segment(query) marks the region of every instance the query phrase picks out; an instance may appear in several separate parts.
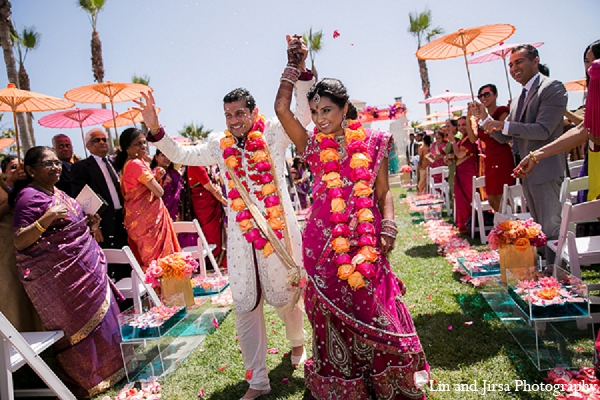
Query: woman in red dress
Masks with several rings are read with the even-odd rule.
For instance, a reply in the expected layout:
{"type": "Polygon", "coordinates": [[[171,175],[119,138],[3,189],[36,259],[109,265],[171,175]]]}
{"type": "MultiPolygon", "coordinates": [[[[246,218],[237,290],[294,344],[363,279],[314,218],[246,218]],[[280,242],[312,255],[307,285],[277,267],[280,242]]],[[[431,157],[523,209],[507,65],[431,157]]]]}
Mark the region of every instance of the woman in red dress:
{"type": "MultiPolygon", "coordinates": [[[[508,144],[501,144],[479,127],[476,136],[469,123],[467,125],[467,131],[472,141],[477,137],[483,142],[485,149],[484,173],[486,185],[485,189],[488,197],[489,204],[496,212],[499,211],[504,184],[515,185],[515,180],[512,176],[512,172],[514,168],[514,161],[511,148],[508,144]]],[[[505,106],[497,106],[496,102],[498,97],[496,85],[490,84],[486,84],[479,89],[477,97],[486,108],[489,115],[495,120],[504,121],[508,115],[509,111],[509,107],[505,106]]],[[[472,110],[470,106],[467,116],[468,122],[472,114],[472,110]]]]}

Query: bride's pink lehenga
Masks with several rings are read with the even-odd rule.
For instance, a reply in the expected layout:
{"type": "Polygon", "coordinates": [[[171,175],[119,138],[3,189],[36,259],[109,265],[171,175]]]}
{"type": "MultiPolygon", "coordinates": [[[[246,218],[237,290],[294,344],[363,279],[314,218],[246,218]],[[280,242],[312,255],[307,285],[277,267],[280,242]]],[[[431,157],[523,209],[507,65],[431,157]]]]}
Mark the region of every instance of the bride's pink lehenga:
{"type": "MultiPolygon", "coordinates": [[[[315,136],[311,134],[304,156],[315,177],[313,189],[314,202],[303,237],[303,251],[304,265],[309,277],[305,295],[306,312],[313,328],[313,356],[305,365],[306,383],[315,399],[425,399],[424,392],[415,385],[415,378],[422,383],[427,382],[429,368],[419,339],[404,300],[405,286],[393,273],[386,258],[380,257],[375,264],[376,276],[366,280],[366,287],[354,291],[347,282],[339,279],[331,245],[331,231],[334,225],[330,220],[330,203],[325,182],[321,180],[324,173],[324,166],[319,157],[320,151],[315,136]]],[[[366,142],[372,162],[369,169],[374,173],[369,186],[374,187],[376,176],[382,161],[389,153],[391,142],[389,133],[366,130],[368,135],[366,142]]],[[[342,168],[340,174],[344,182],[343,190],[352,229],[356,225],[354,198],[352,194],[353,183],[350,179],[349,157],[345,155],[340,161],[342,168]]],[[[377,240],[380,236],[381,222],[381,213],[375,204],[372,209],[377,240]]],[[[353,257],[359,249],[355,245],[348,254],[353,257]]]]}

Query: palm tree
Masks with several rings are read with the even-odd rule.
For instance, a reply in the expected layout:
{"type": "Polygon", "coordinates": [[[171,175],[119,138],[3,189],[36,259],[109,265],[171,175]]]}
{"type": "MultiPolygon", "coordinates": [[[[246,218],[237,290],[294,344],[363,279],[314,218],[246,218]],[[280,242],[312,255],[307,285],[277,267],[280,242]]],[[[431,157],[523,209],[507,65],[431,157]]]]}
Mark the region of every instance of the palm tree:
{"type": "MultiPolygon", "coordinates": [[[[28,52],[37,48],[40,42],[40,34],[36,32],[34,27],[29,27],[31,28],[24,27],[21,33],[13,30],[11,34],[13,45],[17,53],[19,65],[18,80],[19,78],[19,88],[23,90],[31,90],[29,77],[24,65],[25,60],[28,52]]],[[[32,136],[34,135],[33,120],[32,113],[27,113],[27,123],[29,131],[32,136]]]]}
{"type": "MultiPolygon", "coordinates": [[[[409,17],[410,25],[408,29],[409,33],[417,39],[417,50],[421,48],[423,43],[423,39],[427,40],[427,42],[430,42],[432,38],[443,33],[443,29],[441,27],[431,28],[432,15],[430,10],[426,8],[422,13],[413,12],[409,13],[409,17]]],[[[426,62],[425,60],[418,59],[419,70],[422,84],[422,89],[425,99],[431,97],[430,90],[430,84],[426,62]]],[[[426,103],[426,114],[430,115],[430,105],[426,103]]]]}
{"type": "Polygon", "coordinates": [[[317,71],[314,64],[315,57],[317,53],[321,51],[323,46],[322,43],[323,34],[322,30],[317,31],[313,33],[312,26],[309,30],[308,34],[303,34],[303,41],[308,45],[309,56],[311,60],[311,70],[314,75],[316,80],[318,80],[318,76],[317,71]]]}
{"type": "MultiPolygon", "coordinates": [[[[11,32],[14,30],[11,21],[11,4],[9,0],[0,0],[0,45],[2,46],[4,59],[7,71],[8,81],[19,88],[19,81],[16,63],[13,52],[13,44],[11,38],[11,32]]],[[[17,117],[20,139],[22,146],[22,151],[26,151],[31,147],[35,146],[35,139],[29,131],[24,113],[17,113],[17,117]]]]}
{"type": "Polygon", "coordinates": [[[182,136],[189,139],[193,142],[194,141],[201,141],[209,135],[213,131],[204,128],[203,124],[197,125],[193,122],[186,125],[178,133],[182,136]]]}
{"type": "Polygon", "coordinates": [[[150,77],[147,75],[142,76],[138,76],[135,74],[134,74],[131,79],[132,83],[141,84],[148,86],[149,86],[150,81],[150,77]]]}
{"type": "Polygon", "coordinates": [[[92,34],[91,47],[92,59],[91,57],[92,64],[92,68],[95,80],[97,83],[103,82],[104,76],[104,72],[102,52],[102,47],[98,32],[97,31],[97,21],[98,15],[104,5],[104,0],[79,0],[79,4],[81,8],[89,13],[91,25],[93,30],[92,34]]]}

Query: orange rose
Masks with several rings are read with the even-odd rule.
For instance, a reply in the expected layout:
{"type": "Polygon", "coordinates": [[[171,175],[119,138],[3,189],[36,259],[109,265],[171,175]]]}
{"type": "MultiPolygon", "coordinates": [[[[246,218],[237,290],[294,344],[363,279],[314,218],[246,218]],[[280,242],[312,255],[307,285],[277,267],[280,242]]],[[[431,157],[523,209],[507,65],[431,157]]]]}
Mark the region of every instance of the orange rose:
{"type": "Polygon", "coordinates": [[[362,153],[354,153],[351,158],[350,167],[354,169],[357,168],[362,167],[367,168],[370,162],[371,162],[371,158],[366,154],[362,153]]]}
{"type": "Polygon", "coordinates": [[[279,230],[283,229],[284,225],[280,218],[272,218],[267,221],[273,230],[279,230]]]}
{"type": "Polygon", "coordinates": [[[243,220],[238,223],[239,226],[242,231],[245,232],[253,228],[253,223],[248,219],[244,220],[243,220]]]}
{"type": "Polygon", "coordinates": [[[220,148],[223,150],[228,149],[226,148],[232,147],[235,143],[235,141],[233,137],[230,137],[226,136],[220,140],[220,148]]]}
{"type": "Polygon", "coordinates": [[[363,255],[368,262],[375,262],[378,258],[378,252],[374,247],[370,246],[364,246],[359,250],[358,254],[359,254],[363,255]]]}
{"type": "Polygon", "coordinates": [[[320,153],[320,158],[321,162],[325,162],[336,161],[340,159],[340,154],[334,149],[329,148],[322,150],[320,153]]]}
{"type": "Polygon", "coordinates": [[[279,206],[273,206],[267,208],[268,214],[268,218],[276,218],[281,216],[281,210],[279,206]]]}
{"type": "Polygon", "coordinates": [[[234,211],[238,211],[238,212],[243,210],[247,207],[246,206],[244,202],[241,198],[236,198],[231,201],[230,206],[234,211]]]}
{"type": "Polygon", "coordinates": [[[536,238],[539,234],[539,229],[535,227],[531,227],[527,228],[527,238],[531,239],[536,238]]]}
{"type": "Polygon", "coordinates": [[[270,242],[267,242],[263,248],[262,250],[264,258],[266,258],[274,252],[274,249],[270,242]]]}
{"type": "Polygon", "coordinates": [[[357,215],[359,222],[371,222],[374,220],[374,216],[370,209],[360,209],[357,213],[357,215]]]}
{"type": "Polygon", "coordinates": [[[236,156],[230,156],[225,159],[225,164],[231,168],[234,169],[238,166],[238,160],[236,156]]]}
{"type": "Polygon", "coordinates": [[[519,251],[523,252],[526,250],[530,247],[530,244],[529,239],[525,238],[519,238],[515,240],[514,245],[515,249],[519,251]]]}
{"type": "Polygon", "coordinates": [[[257,150],[256,152],[255,150],[253,157],[252,156],[252,161],[256,163],[259,162],[263,162],[268,160],[268,154],[263,150],[257,150]]]}
{"type": "Polygon", "coordinates": [[[503,231],[507,231],[511,229],[511,222],[509,219],[498,224],[498,228],[503,231]]]}
{"type": "Polygon", "coordinates": [[[374,192],[373,191],[364,181],[360,181],[355,184],[353,188],[354,192],[354,195],[358,197],[365,197],[370,195],[374,192]]]}
{"type": "Polygon", "coordinates": [[[262,133],[259,131],[253,131],[248,134],[248,139],[251,140],[258,139],[262,139],[263,137],[262,133]]]}
{"type": "Polygon", "coordinates": [[[342,237],[336,237],[332,242],[332,246],[333,250],[337,253],[343,253],[348,252],[350,248],[350,244],[348,240],[346,238],[342,237]]]}
{"type": "Polygon", "coordinates": [[[337,276],[342,280],[346,280],[350,277],[349,276],[353,274],[355,270],[354,266],[350,264],[341,264],[338,268],[337,276]]]}
{"type": "Polygon", "coordinates": [[[349,142],[352,140],[363,140],[366,138],[366,134],[364,130],[365,129],[359,129],[357,130],[346,130],[345,137],[347,142],[349,142]]]}
{"type": "Polygon", "coordinates": [[[340,174],[337,172],[333,171],[328,173],[323,176],[322,181],[326,182],[328,188],[340,187],[344,184],[340,178],[340,174]]]}
{"type": "Polygon", "coordinates": [[[330,138],[332,139],[334,136],[334,134],[328,134],[318,133],[316,136],[316,141],[320,143],[323,139],[330,138]]]}
{"type": "Polygon", "coordinates": [[[333,198],[331,202],[331,212],[334,213],[342,212],[346,209],[346,205],[344,200],[340,198],[333,198]]]}
{"type": "Polygon", "coordinates": [[[236,186],[233,180],[228,180],[228,187],[229,189],[233,189],[237,187],[236,186]]]}
{"type": "Polygon", "coordinates": [[[262,194],[265,196],[267,196],[271,194],[276,192],[277,189],[273,184],[269,183],[267,184],[265,184],[262,188],[262,194]]]}
{"type": "Polygon", "coordinates": [[[363,277],[360,273],[355,271],[355,272],[348,277],[348,284],[355,290],[357,290],[365,286],[365,283],[363,277]]]}

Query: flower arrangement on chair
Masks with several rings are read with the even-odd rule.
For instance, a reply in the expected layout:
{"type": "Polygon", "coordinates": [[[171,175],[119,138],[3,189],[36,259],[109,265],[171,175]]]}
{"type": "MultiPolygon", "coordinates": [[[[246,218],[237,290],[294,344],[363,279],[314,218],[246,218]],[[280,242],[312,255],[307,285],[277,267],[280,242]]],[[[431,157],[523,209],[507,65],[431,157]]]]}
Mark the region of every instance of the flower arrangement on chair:
{"type": "Polygon", "coordinates": [[[157,260],[152,261],[145,274],[145,282],[150,284],[155,288],[160,287],[160,279],[171,278],[183,279],[184,278],[191,278],[192,274],[198,270],[198,262],[192,257],[191,253],[185,252],[179,252],[161,258],[157,260]]]}
{"type": "Polygon", "coordinates": [[[498,223],[488,235],[488,241],[490,249],[496,249],[505,245],[514,245],[515,249],[521,251],[525,251],[531,246],[539,247],[545,245],[547,241],[546,235],[542,231],[542,227],[531,219],[525,220],[509,220],[498,223]]]}
{"type": "Polygon", "coordinates": [[[400,172],[403,173],[412,173],[413,169],[408,165],[404,165],[400,168],[400,172]]]}

